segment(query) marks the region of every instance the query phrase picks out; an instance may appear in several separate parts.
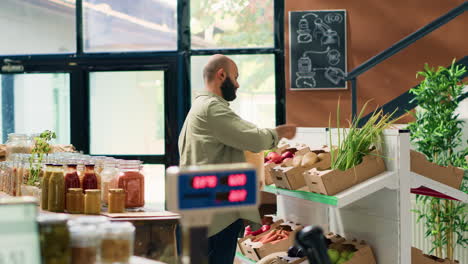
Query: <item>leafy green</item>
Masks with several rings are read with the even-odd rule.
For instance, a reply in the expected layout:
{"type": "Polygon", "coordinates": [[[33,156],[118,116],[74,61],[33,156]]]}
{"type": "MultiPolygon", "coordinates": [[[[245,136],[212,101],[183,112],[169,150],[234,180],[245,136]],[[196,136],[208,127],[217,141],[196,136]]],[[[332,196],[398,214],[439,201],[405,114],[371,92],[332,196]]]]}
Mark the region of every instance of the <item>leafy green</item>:
{"type": "MultiPolygon", "coordinates": [[[[358,125],[364,114],[369,101],[365,103],[357,118],[350,122],[348,130],[340,127],[340,104],[338,100],[337,113],[337,121],[338,143],[336,148],[332,147],[330,148],[332,163],[330,168],[341,170],[343,171],[354,167],[362,162],[362,158],[367,155],[370,155],[373,148],[380,148],[382,141],[382,131],[390,127],[399,119],[393,119],[394,113],[388,114],[384,114],[382,110],[375,110],[364,126],[360,127],[358,125]]],[[[330,146],[334,146],[331,135],[331,118],[330,116],[329,127],[330,146]]]]}
{"type": "MultiPolygon", "coordinates": [[[[468,165],[464,157],[468,154],[468,147],[461,151],[454,150],[462,146],[462,133],[463,121],[459,120],[456,111],[463,95],[464,84],[460,79],[466,73],[466,68],[456,64],[454,59],[450,68],[443,67],[431,68],[426,64],[423,71],[417,73],[417,77],[421,75],[424,79],[420,85],[410,90],[415,96],[414,100],[418,103],[419,107],[414,115],[415,121],[409,125],[412,141],[418,151],[425,154],[429,160],[443,166],[451,165],[468,169],[468,165]]],[[[459,202],[424,196],[417,196],[417,200],[423,209],[414,211],[418,216],[418,220],[424,220],[427,230],[426,237],[432,237],[432,246],[431,253],[435,252],[436,256],[443,258],[444,247],[448,259],[453,260],[453,252],[457,244],[464,247],[468,246],[468,239],[464,236],[468,230],[467,215],[467,206],[459,202]]],[[[465,193],[468,189],[466,176],[462,188],[465,193]]]]}
{"type": "Polygon", "coordinates": [[[29,176],[27,183],[29,185],[37,185],[40,181],[40,174],[42,167],[42,163],[44,155],[50,152],[51,148],[50,149],[49,141],[56,138],[56,133],[51,131],[47,130],[42,132],[39,136],[34,138],[35,143],[31,153],[31,156],[29,160],[30,167],[29,176]]]}

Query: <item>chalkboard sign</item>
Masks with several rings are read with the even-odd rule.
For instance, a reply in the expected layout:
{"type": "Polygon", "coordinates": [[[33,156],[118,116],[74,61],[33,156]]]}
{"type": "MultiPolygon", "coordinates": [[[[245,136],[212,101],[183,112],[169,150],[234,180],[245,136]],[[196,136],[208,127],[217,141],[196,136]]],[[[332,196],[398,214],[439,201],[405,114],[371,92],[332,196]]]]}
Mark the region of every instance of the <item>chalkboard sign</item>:
{"type": "Polygon", "coordinates": [[[295,11],[289,12],[290,38],[290,70],[291,90],[347,89],[345,78],[347,69],[346,38],[346,10],[322,10],[320,11],[295,11]]]}

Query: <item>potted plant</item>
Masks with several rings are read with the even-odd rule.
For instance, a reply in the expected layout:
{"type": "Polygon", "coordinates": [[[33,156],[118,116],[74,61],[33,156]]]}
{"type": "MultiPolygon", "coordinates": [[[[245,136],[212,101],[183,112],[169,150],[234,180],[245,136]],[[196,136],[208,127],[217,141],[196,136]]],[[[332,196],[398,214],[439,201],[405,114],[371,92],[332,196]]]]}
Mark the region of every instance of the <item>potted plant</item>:
{"type": "Polygon", "coordinates": [[[21,192],[23,196],[33,196],[39,199],[41,194],[40,189],[40,184],[42,169],[42,164],[44,156],[49,153],[51,149],[49,141],[56,138],[56,134],[51,131],[47,130],[43,132],[38,136],[34,138],[34,146],[31,152],[31,156],[29,159],[29,165],[27,181],[25,181],[23,186],[21,192]]]}
{"type": "MultiPolygon", "coordinates": [[[[431,68],[426,64],[423,71],[417,73],[417,77],[421,75],[424,79],[420,85],[409,91],[416,96],[413,100],[417,101],[419,107],[413,115],[416,120],[408,125],[411,132],[411,140],[417,151],[425,154],[428,160],[442,166],[450,165],[467,169],[468,165],[465,157],[468,153],[468,147],[461,151],[457,151],[462,145],[462,131],[463,123],[455,112],[458,107],[465,83],[460,81],[461,76],[466,72],[466,68],[455,64],[455,59],[450,68],[441,67],[437,69],[431,68]]],[[[450,261],[454,260],[454,250],[457,244],[464,247],[468,244],[468,238],[463,236],[468,227],[467,216],[467,207],[463,204],[455,201],[417,195],[417,202],[424,208],[420,210],[413,210],[418,216],[418,222],[424,218],[427,229],[425,236],[432,238],[432,248],[430,253],[440,258],[447,257],[450,261]]]]}

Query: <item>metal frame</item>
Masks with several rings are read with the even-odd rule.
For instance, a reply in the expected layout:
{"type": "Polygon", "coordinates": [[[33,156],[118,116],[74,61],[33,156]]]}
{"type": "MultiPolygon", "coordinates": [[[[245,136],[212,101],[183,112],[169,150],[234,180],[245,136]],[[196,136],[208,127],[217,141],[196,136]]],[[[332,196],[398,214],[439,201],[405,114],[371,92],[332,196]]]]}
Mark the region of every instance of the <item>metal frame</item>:
{"type": "Polygon", "coordinates": [[[70,54],[49,54],[0,56],[0,65],[4,64],[4,59],[18,60],[25,70],[17,73],[50,73],[57,72],[70,74],[70,119],[71,143],[78,149],[88,153],[90,149],[90,122],[89,73],[99,71],[118,71],[161,70],[165,72],[165,143],[165,155],[108,155],[123,158],[137,158],[150,163],[164,164],[168,166],[178,164],[178,156],[177,139],[190,106],[190,57],[196,55],[209,55],[219,53],[232,55],[237,54],[275,54],[276,106],[276,123],[281,124],[285,122],[285,83],[284,68],[284,0],[274,0],[274,47],[270,48],[240,49],[219,49],[191,50],[190,17],[190,0],[177,0],[177,9],[178,35],[177,50],[171,51],[99,53],[85,53],[83,47],[83,0],[77,0],[75,13],[76,17],[76,53],[70,54]]]}

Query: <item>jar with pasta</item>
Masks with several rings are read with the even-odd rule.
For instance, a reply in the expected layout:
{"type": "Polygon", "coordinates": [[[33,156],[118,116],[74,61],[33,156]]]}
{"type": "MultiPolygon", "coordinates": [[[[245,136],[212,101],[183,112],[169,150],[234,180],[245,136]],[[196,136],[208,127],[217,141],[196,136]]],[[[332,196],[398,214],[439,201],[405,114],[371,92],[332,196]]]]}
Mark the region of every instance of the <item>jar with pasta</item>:
{"type": "Polygon", "coordinates": [[[129,222],[114,222],[102,226],[101,258],[101,263],[106,264],[127,264],[130,258],[133,254],[133,247],[135,232],[135,227],[129,222]]]}
{"type": "Polygon", "coordinates": [[[6,143],[6,160],[11,160],[11,155],[13,154],[22,153],[27,154],[31,153],[31,151],[33,146],[33,142],[31,139],[31,137],[26,134],[14,133],[10,133],[12,134],[8,134],[8,139],[6,143]]]}
{"type": "Polygon", "coordinates": [[[108,197],[109,189],[116,188],[117,188],[117,179],[119,171],[118,170],[116,166],[117,166],[117,162],[115,159],[111,158],[106,160],[104,166],[104,168],[101,173],[101,201],[103,205],[103,206],[107,206],[108,202],[108,197]]]}

